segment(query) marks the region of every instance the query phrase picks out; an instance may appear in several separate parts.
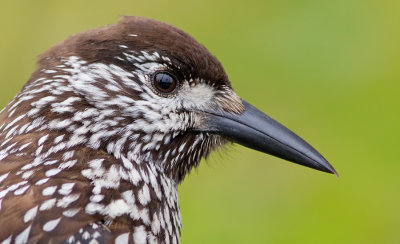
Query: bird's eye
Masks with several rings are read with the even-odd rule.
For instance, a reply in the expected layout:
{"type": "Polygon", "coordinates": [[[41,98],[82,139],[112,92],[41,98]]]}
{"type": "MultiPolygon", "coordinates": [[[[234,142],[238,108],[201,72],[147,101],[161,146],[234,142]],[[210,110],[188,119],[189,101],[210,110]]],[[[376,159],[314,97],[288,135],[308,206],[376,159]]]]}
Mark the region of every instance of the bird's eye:
{"type": "Polygon", "coordinates": [[[153,77],[153,85],[157,91],[158,91],[164,94],[169,94],[173,92],[176,88],[177,86],[177,82],[174,76],[166,72],[158,72],[160,73],[156,73],[153,77]]]}

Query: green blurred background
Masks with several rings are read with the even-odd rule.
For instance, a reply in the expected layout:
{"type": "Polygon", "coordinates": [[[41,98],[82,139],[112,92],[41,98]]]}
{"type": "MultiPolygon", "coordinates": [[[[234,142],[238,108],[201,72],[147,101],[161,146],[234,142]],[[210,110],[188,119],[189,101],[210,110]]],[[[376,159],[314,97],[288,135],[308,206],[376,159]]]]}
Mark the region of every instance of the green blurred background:
{"type": "Polygon", "coordinates": [[[396,0],[347,0],[325,1],[320,0],[246,1],[157,1],[153,0],[143,1],[84,1],[80,0],[58,1],[45,1],[1,0],[0,17],[0,107],[6,105],[19,90],[35,68],[36,56],[54,44],[75,33],[116,22],[120,15],[135,15],[151,17],[177,26],[191,34],[208,48],[223,64],[238,94],[303,137],[318,149],[338,170],[340,178],[308,169],[235,145],[219,153],[215,153],[187,178],[179,188],[180,201],[184,224],[182,243],[400,243],[400,129],[400,2],[396,0]]]}

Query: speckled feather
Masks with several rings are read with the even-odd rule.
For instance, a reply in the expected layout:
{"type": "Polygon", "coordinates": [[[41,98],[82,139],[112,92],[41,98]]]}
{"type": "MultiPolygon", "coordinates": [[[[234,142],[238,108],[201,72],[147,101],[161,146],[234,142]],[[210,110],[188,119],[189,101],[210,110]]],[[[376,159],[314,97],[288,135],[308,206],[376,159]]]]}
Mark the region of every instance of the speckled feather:
{"type": "Polygon", "coordinates": [[[233,91],[226,75],[218,60],[192,38],[177,28],[149,19],[134,17],[124,17],[119,23],[73,36],[57,45],[41,56],[38,69],[16,97],[0,113],[0,227],[0,243],[62,243],[178,243],[182,225],[178,202],[177,187],[187,173],[214,149],[224,144],[226,140],[216,135],[194,132],[192,128],[201,126],[202,117],[192,110],[213,108],[238,113],[243,110],[242,103],[233,91]],[[180,82],[179,92],[171,96],[164,96],[156,92],[150,82],[153,73],[159,70],[168,70],[176,75],[180,82]]]}

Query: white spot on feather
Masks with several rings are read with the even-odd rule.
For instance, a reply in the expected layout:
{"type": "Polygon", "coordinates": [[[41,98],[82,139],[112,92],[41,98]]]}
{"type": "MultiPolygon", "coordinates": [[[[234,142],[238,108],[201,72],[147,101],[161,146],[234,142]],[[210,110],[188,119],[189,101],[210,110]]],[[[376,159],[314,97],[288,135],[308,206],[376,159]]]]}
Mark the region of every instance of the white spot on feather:
{"type": "Polygon", "coordinates": [[[75,183],[66,183],[61,186],[61,189],[58,190],[58,193],[62,195],[67,195],[71,193],[73,186],[74,188],[75,183]]]}
{"type": "Polygon", "coordinates": [[[54,143],[56,143],[56,144],[62,141],[62,140],[64,136],[65,135],[61,135],[59,136],[54,139],[54,143]]]}
{"type": "Polygon", "coordinates": [[[99,195],[95,194],[97,195],[92,195],[90,198],[91,201],[94,202],[99,202],[103,200],[104,199],[104,195],[99,195]]]}
{"type": "Polygon", "coordinates": [[[86,240],[90,238],[90,236],[89,232],[85,231],[82,236],[83,239],[86,240]]]}
{"type": "Polygon", "coordinates": [[[62,170],[57,168],[55,169],[51,169],[46,171],[45,174],[48,178],[49,177],[53,176],[57,174],[62,170]]]}
{"type": "Polygon", "coordinates": [[[46,178],[42,179],[36,182],[35,185],[41,185],[45,183],[49,180],[49,178],[46,178]]]}
{"type": "Polygon", "coordinates": [[[23,173],[22,178],[25,179],[29,178],[34,172],[33,170],[29,170],[31,171],[27,171],[23,173]]]}
{"type": "Polygon", "coordinates": [[[16,235],[15,242],[16,243],[27,243],[29,235],[31,229],[31,225],[29,225],[26,229],[17,236],[16,235]]]}
{"type": "Polygon", "coordinates": [[[61,207],[64,208],[68,207],[71,203],[79,199],[80,194],[74,194],[66,196],[61,199],[59,199],[57,203],[57,207],[61,207]]]}
{"type": "Polygon", "coordinates": [[[115,244],[128,244],[129,242],[129,233],[125,233],[120,235],[115,239],[115,244]]]}
{"type": "Polygon", "coordinates": [[[45,142],[49,135],[46,135],[42,137],[38,140],[38,145],[40,146],[41,145],[45,142]]]}
{"type": "Polygon", "coordinates": [[[42,194],[44,196],[48,196],[53,195],[57,188],[57,186],[48,186],[50,187],[45,187],[47,188],[43,189],[42,194]]]}
{"type": "Polygon", "coordinates": [[[37,213],[38,207],[39,206],[34,206],[36,207],[32,208],[25,213],[24,218],[24,222],[26,223],[32,220],[33,220],[37,213]]]}
{"type": "Polygon", "coordinates": [[[8,178],[6,177],[10,174],[8,173],[10,172],[6,173],[0,176],[0,183],[6,178],[8,178]]]}
{"type": "Polygon", "coordinates": [[[138,198],[140,203],[145,206],[149,201],[150,203],[150,196],[149,189],[147,185],[148,184],[145,184],[142,189],[138,192],[138,198]]]}
{"type": "Polygon", "coordinates": [[[135,231],[133,235],[134,243],[137,244],[144,244],[146,243],[146,239],[147,233],[146,235],[145,227],[143,226],[139,226],[135,228],[135,231]]]}
{"type": "Polygon", "coordinates": [[[31,185],[26,185],[28,186],[25,186],[19,189],[14,192],[14,195],[22,195],[30,186],[31,185]]]}
{"type": "Polygon", "coordinates": [[[60,221],[61,219],[61,217],[58,218],[50,221],[49,221],[45,224],[43,226],[43,230],[47,232],[49,232],[55,229],[60,221]]]}
{"type": "Polygon", "coordinates": [[[130,208],[129,207],[124,200],[120,199],[113,201],[107,206],[107,210],[106,211],[108,215],[112,218],[114,218],[120,216],[124,214],[129,213],[130,208]]]}
{"type": "Polygon", "coordinates": [[[62,214],[67,217],[73,217],[81,210],[78,208],[73,208],[75,209],[70,209],[63,211],[63,213],[62,214]]]}
{"type": "Polygon", "coordinates": [[[3,244],[10,244],[12,239],[12,235],[9,236],[9,237],[2,242],[0,243],[3,244]]]}
{"type": "Polygon", "coordinates": [[[56,202],[56,198],[52,198],[52,199],[47,200],[41,204],[41,205],[39,209],[41,211],[48,210],[50,209],[54,206],[56,202]]]}

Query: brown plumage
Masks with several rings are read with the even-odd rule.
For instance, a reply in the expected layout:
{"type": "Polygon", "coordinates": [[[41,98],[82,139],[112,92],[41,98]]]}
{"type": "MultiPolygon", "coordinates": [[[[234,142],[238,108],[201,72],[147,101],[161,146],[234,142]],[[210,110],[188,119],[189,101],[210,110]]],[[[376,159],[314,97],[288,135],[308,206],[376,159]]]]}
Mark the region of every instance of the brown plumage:
{"type": "Polygon", "coordinates": [[[39,67],[21,91],[0,113],[0,227],[0,239],[6,243],[61,243],[178,243],[181,230],[181,218],[178,205],[177,186],[184,178],[186,174],[214,149],[229,141],[233,141],[311,167],[328,172],[335,171],[314,149],[288,130],[239,98],[233,91],[227,76],[218,60],[190,36],[177,28],[153,20],[136,17],[124,17],[119,23],[73,36],[52,48],[40,57],[39,67]]]}

